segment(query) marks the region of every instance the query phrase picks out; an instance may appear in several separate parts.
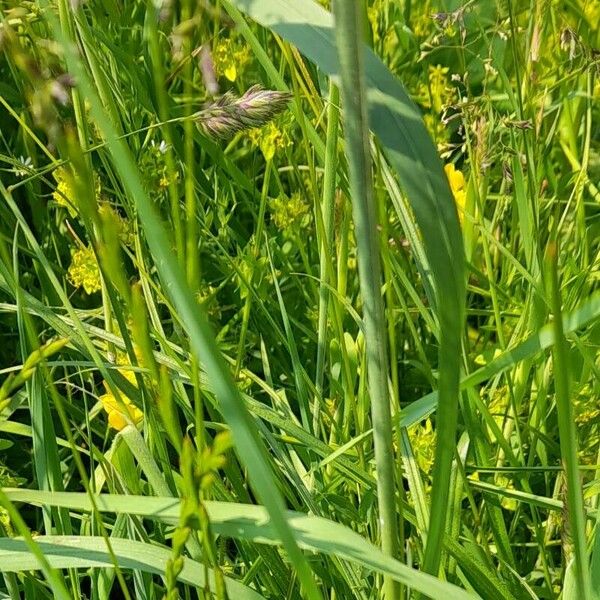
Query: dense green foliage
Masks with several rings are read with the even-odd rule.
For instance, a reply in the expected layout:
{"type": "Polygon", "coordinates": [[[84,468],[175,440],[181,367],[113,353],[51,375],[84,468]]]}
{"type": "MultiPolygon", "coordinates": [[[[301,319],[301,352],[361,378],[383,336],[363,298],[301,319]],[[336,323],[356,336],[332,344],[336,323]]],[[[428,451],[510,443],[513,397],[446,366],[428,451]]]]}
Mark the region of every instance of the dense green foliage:
{"type": "Polygon", "coordinates": [[[445,0],[335,0],[213,0],[195,1],[0,1],[0,528],[0,593],[9,598],[381,599],[402,598],[600,598],[600,539],[596,534],[600,454],[600,0],[445,0]]]}

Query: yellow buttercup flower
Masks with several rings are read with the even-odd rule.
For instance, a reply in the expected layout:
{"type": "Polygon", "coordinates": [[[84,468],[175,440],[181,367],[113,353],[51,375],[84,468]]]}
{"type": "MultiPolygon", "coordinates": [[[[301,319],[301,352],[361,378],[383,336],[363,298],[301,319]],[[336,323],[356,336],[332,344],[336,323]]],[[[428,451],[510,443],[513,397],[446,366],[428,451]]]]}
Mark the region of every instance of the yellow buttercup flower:
{"type": "Polygon", "coordinates": [[[452,191],[458,211],[460,223],[462,224],[464,220],[464,211],[466,203],[466,182],[463,173],[455,168],[453,164],[450,163],[445,165],[444,169],[452,191]]]}
{"type": "Polygon", "coordinates": [[[69,267],[67,274],[67,278],[72,285],[77,288],[82,287],[87,294],[91,294],[101,289],[101,281],[100,272],[95,253],[91,247],[82,247],[72,253],[71,265],[69,267]]]}
{"type": "MultiPolygon", "coordinates": [[[[112,393],[106,393],[99,399],[102,404],[103,408],[107,413],[109,426],[117,431],[121,431],[128,423],[121,407],[112,393]]],[[[130,419],[137,426],[143,419],[143,413],[127,398],[121,395],[121,398],[125,406],[130,419]]]]}
{"type": "MultiPolygon", "coordinates": [[[[137,426],[143,419],[143,414],[141,410],[131,402],[131,400],[121,392],[120,395],[121,403],[118,402],[115,396],[105,384],[107,392],[99,398],[103,408],[106,412],[108,416],[108,423],[110,427],[120,432],[128,423],[126,416],[137,426]]],[[[135,386],[137,387],[137,381],[133,372],[129,369],[119,368],[118,371],[122,375],[135,386]]]]}

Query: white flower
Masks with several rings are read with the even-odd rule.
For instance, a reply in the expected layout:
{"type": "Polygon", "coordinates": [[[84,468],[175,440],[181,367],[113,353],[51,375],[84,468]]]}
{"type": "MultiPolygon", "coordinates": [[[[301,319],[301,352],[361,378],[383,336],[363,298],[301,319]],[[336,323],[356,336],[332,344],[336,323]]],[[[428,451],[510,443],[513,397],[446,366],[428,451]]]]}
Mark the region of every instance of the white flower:
{"type": "Polygon", "coordinates": [[[160,144],[157,146],[154,140],[153,141],[152,139],[151,144],[152,147],[156,147],[159,153],[164,155],[167,151],[169,146],[168,145],[165,141],[166,140],[161,140],[160,144]]]}
{"type": "Polygon", "coordinates": [[[33,169],[31,157],[24,158],[23,156],[20,156],[18,161],[19,165],[13,168],[13,172],[19,177],[25,177],[29,175],[33,169]]]}

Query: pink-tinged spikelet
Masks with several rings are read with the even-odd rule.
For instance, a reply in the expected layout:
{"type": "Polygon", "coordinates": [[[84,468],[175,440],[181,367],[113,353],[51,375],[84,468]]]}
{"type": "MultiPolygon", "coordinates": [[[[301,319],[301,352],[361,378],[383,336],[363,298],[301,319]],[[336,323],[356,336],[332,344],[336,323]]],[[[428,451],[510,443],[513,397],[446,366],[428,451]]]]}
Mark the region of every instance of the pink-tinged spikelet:
{"type": "Polygon", "coordinates": [[[248,129],[257,128],[263,126],[284,110],[292,96],[290,93],[273,90],[267,90],[258,85],[254,85],[237,99],[232,92],[227,92],[216,101],[194,115],[194,119],[199,129],[207,136],[219,139],[229,139],[239,132],[248,129]]]}

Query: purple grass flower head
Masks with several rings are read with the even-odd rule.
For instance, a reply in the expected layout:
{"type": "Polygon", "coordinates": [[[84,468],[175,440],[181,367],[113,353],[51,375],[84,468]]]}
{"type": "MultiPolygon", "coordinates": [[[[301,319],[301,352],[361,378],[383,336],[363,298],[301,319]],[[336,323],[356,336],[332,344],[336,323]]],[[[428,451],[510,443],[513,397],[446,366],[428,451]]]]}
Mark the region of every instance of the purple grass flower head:
{"type": "Polygon", "coordinates": [[[238,98],[231,92],[227,92],[216,101],[194,115],[194,119],[200,131],[206,135],[218,139],[229,139],[239,132],[249,129],[261,127],[285,110],[292,96],[290,93],[273,90],[267,90],[258,85],[254,85],[238,98]]]}

